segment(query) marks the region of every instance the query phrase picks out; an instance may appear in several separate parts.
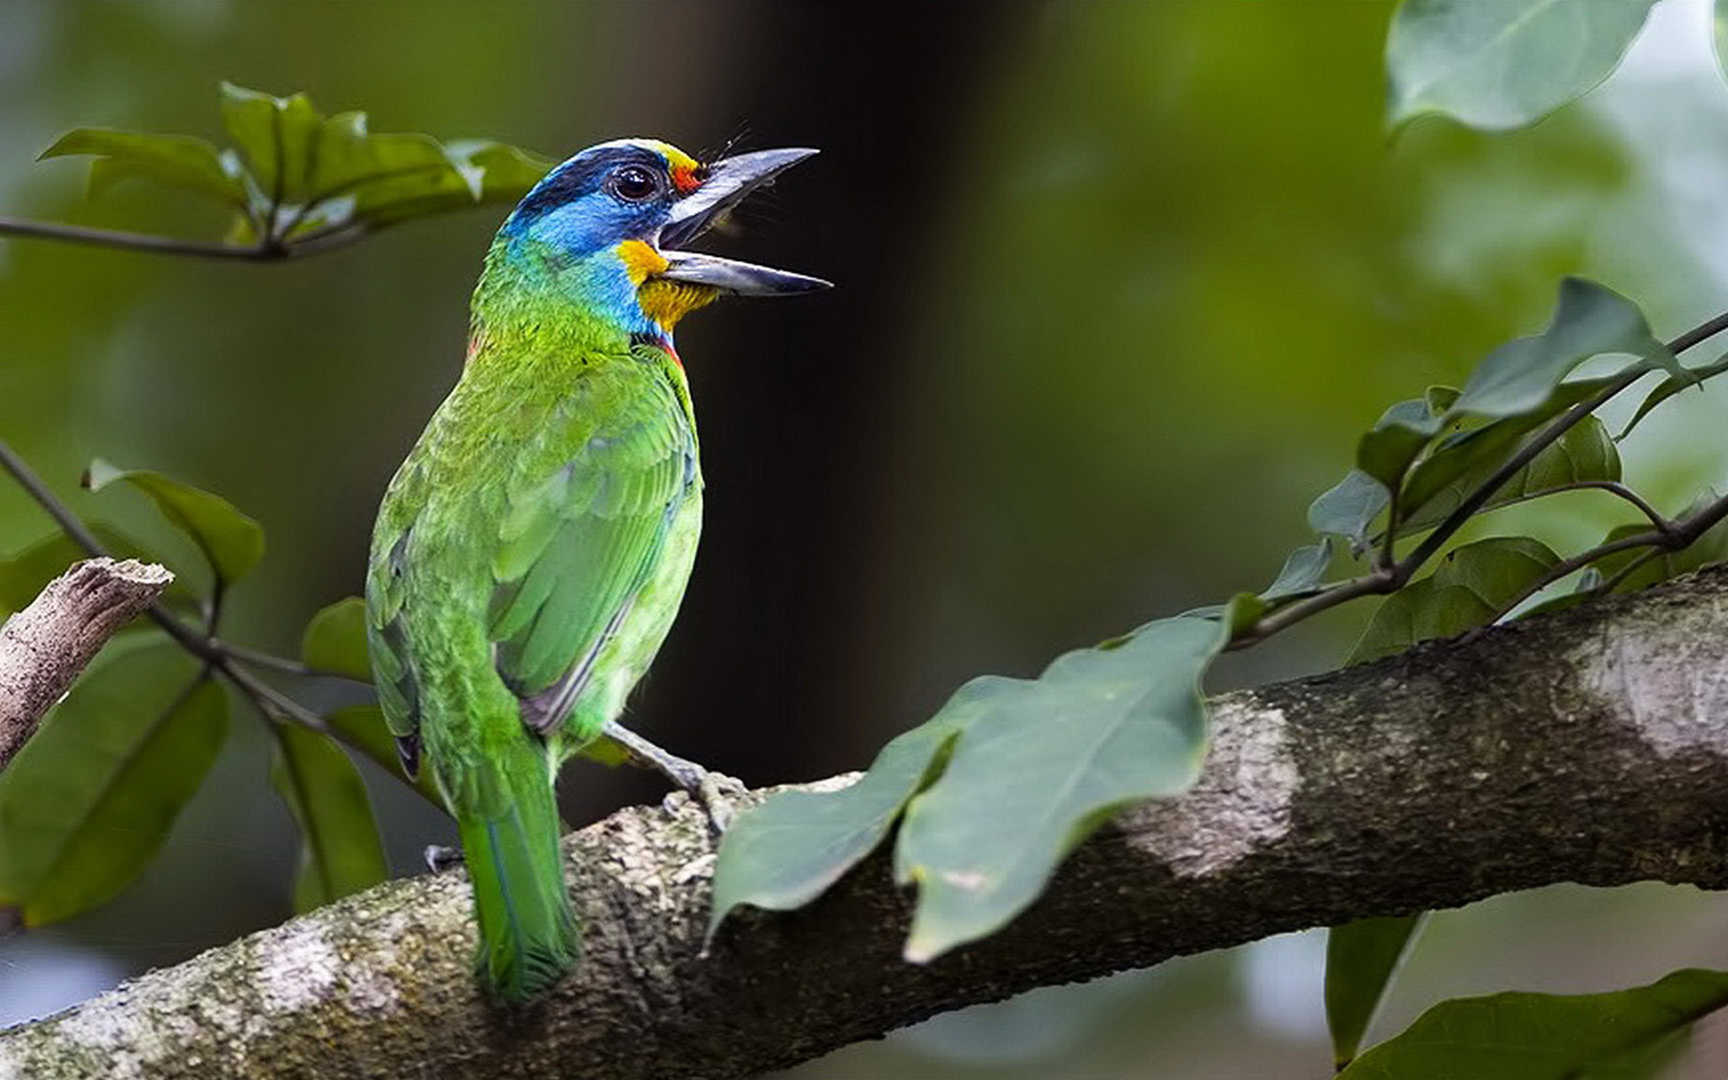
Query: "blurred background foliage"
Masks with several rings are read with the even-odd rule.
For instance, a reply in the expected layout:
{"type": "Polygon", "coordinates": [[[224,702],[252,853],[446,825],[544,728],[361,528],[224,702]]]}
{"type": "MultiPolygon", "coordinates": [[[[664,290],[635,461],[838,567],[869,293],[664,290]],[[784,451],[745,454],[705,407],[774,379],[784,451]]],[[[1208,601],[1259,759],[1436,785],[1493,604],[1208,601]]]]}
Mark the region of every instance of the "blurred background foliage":
{"type": "MultiPolygon", "coordinates": [[[[1665,0],[1610,84],[1527,132],[1489,137],[1425,119],[1389,141],[1382,126],[1386,2],[894,4],[453,2],[0,0],[0,212],[214,238],[221,216],[139,183],[87,203],[81,162],[32,162],[61,130],[88,124],[215,135],[218,79],[372,112],[374,129],[500,138],[556,157],[618,134],[660,135],[695,151],[808,143],[825,154],[741,217],[729,250],[839,281],[834,293],[797,304],[723,305],[681,330],[703,431],[710,518],[684,615],[632,709],[635,724],[666,746],[754,784],[859,768],[884,739],[923,718],[972,673],[1032,674],[1056,652],[1271,579],[1285,551],[1306,540],[1305,504],[1348,466],[1355,438],[1389,402],[1461,376],[1490,346],[1542,324],[1560,274],[1585,273],[1638,300],[1666,333],[1728,306],[1728,97],[1708,51],[1703,0],[1665,0]]],[[[270,554],[232,598],[229,636],[289,653],[313,610],[360,587],[367,533],[384,482],[458,371],[471,282],[500,213],[486,209],[407,226],[338,253],[281,265],[242,266],[0,240],[0,429],[76,508],[174,550],[141,498],[77,491],[77,472],[93,456],[164,470],[224,495],[268,526],[270,554]]],[[[1319,937],[1299,935],[945,1017],[802,1068],[800,1077],[1250,1077],[1318,1074],[1326,1062],[1319,937]]],[[[47,1011],[286,916],[297,838],[268,781],[268,740],[243,714],[215,773],[142,881],[100,912],[0,944],[0,1025],[47,1011]]],[[[1632,985],[1686,964],[1728,967],[1728,905],[1685,888],[1547,889],[1437,915],[1377,1030],[1391,1032],[1440,996],[1508,988],[1590,990],[1632,985]]],[[[1621,446],[1630,479],[1675,511],[1728,463],[1720,384],[1665,407],[1621,446]]],[[[1219,663],[1214,689],[1334,666],[1369,615],[1364,604],[1219,663]]],[[[1580,492],[1490,517],[1562,545],[1590,542],[1624,515],[1603,496],[1580,492]]],[[[407,874],[447,826],[368,766],[394,867],[407,874]]],[[[660,792],[650,778],[578,764],[565,776],[565,815],[575,824],[660,792]]],[[[0,487],[0,549],[17,548],[49,530],[32,504],[0,487]]]]}

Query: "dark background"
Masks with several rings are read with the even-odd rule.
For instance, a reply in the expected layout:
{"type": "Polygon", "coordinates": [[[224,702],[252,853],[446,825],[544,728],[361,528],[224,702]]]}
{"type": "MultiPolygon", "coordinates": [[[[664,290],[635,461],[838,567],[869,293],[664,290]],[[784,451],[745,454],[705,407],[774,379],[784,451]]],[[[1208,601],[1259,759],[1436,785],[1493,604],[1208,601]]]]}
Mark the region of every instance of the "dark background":
{"type": "MultiPolygon", "coordinates": [[[[697,401],[708,487],[705,539],[681,620],[626,719],[665,746],[755,784],[854,769],[976,672],[1032,673],[1057,652],[1264,582],[1305,535],[1304,506],[1346,468],[1354,436],[1389,402],[1461,375],[1491,345],[1541,324],[1559,274],[1585,272],[1639,299],[1668,332],[1724,306],[1728,101],[1708,54],[1701,1],[1669,0],[1610,87],[1529,131],[1496,138],[1425,121],[1393,141],[1381,127],[1385,3],[655,3],[0,0],[0,212],[210,237],[221,221],[141,184],[87,203],[78,161],[32,162],[59,131],[85,124],[216,134],[215,82],[224,78],[281,94],[304,88],[324,110],[368,108],[374,129],[504,138],[555,157],[618,135],[662,136],[692,151],[812,144],[824,151],[738,215],[738,234],[710,246],[838,281],[832,293],[796,301],[724,304],[691,318],[678,335],[697,401]]],[[[410,225],[329,257],[256,268],[0,239],[0,430],[81,512],[174,546],[139,499],[77,492],[76,475],[91,456],[168,471],[225,495],[269,528],[271,555],[232,598],[232,636],[287,653],[313,610],[359,590],[371,517],[384,483],[458,372],[472,280],[501,211],[489,208],[410,225]]],[[[1318,938],[1307,934],[947,1018],[808,1067],[804,1076],[1289,1076],[1291,1061],[1323,1062],[1318,938]]],[[[46,1011],[286,916],[295,835],[265,776],[267,749],[255,722],[238,706],[225,758],[146,877],[103,911],[0,945],[0,1024],[46,1011]]],[[[1514,987],[1602,989],[1725,958],[1723,906],[1686,889],[1542,890],[1439,918],[1389,1008],[1394,1024],[1443,994],[1514,987]]],[[[1632,477],[1675,509],[1702,483],[1724,479],[1720,396],[1709,390],[1664,411],[1622,447],[1632,477]]],[[[1355,608],[1218,666],[1216,688],[1335,665],[1367,612],[1355,608]]],[[[662,791],[654,778],[577,763],[564,776],[565,815],[578,824],[662,791]]],[[[1587,493],[1501,514],[1500,521],[1568,545],[1596,538],[1616,512],[1587,493]]],[[[368,771],[398,873],[449,830],[379,773],[368,771]]],[[[0,487],[0,548],[26,544],[49,525],[17,491],[0,487]]]]}

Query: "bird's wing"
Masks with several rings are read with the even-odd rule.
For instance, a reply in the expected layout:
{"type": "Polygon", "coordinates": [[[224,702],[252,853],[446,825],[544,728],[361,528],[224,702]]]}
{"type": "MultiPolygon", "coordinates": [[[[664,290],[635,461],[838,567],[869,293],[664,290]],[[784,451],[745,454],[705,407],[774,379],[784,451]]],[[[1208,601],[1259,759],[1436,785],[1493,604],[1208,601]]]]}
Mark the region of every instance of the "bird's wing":
{"type": "Polygon", "coordinates": [[[654,569],[674,517],[696,480],[696,453],[693,431],[680,393],[657,372],[622,392],[610,392],[600,380],[588,387],[589,401],[577,403],[571,414],[582,419],[572,430],[578,441],[561,465],[527,478],[509,490],[492,567],[495,585],[489,617],[498,673],[523,702],[523,720],[543,732],[563,719],[592,675],[599,652],[625,618],[636,595],[654,569]]]}
{"type": "Polygon", "coordinates": [[[386,501],[375,535],[366,588],[367,609],[366,630],[378,699],[387,727],[396,738],[403,769],[410,778],[418,775],[420,711],[419,693],[408,650],[403,610],[407,586],[405,557],[413,526],[413,507],[419,504],[424,478],[412,457],[392,484],[392,495],[399,486],[403,497],[386,501]]]}

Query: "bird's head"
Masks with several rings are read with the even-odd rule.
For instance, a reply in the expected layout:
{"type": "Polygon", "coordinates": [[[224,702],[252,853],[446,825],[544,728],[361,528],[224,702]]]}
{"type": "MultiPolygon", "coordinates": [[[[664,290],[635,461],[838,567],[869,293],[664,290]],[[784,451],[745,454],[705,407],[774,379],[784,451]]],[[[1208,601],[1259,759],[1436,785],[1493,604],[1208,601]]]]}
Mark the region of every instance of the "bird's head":
{"type": "Polygon", "coordinates": [[[499,231],[493,255],[515,266],[517,275],[530,276],[568,294],[593,314],[629,332],[668,335],[681,316],[725,294],[763,296],[796,294],[829,286],[821,279],[710,255],[678,250],[707,230],[719,216],[786,169],[817,152],[808,148],[754,151],[703,164],[664,141],[627,138],[587,148],[554,168],[523,198],[499,231]]]}

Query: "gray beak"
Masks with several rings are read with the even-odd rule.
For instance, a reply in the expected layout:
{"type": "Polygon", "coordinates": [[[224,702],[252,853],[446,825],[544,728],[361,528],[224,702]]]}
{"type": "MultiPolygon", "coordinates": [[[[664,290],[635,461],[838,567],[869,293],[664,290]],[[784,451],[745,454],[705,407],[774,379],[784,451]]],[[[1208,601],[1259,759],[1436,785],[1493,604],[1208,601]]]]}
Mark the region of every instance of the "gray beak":
{"type": "Polygon", "coordinates": [[[770,183],[781,172],[817,153],[814,149],[794,148],[751,152],[723,159],[709,166],[709,176],[698,189],[677,202],[658,239],[662,255],[670,264],[658,277],[712,287],[736,295],[763,296],[798,294],[832,286],[830,282],[814,277],[705,254],[668,250],[697,238],[710,227],[718,216],[744,199],[751,192],[770,183]]]}

